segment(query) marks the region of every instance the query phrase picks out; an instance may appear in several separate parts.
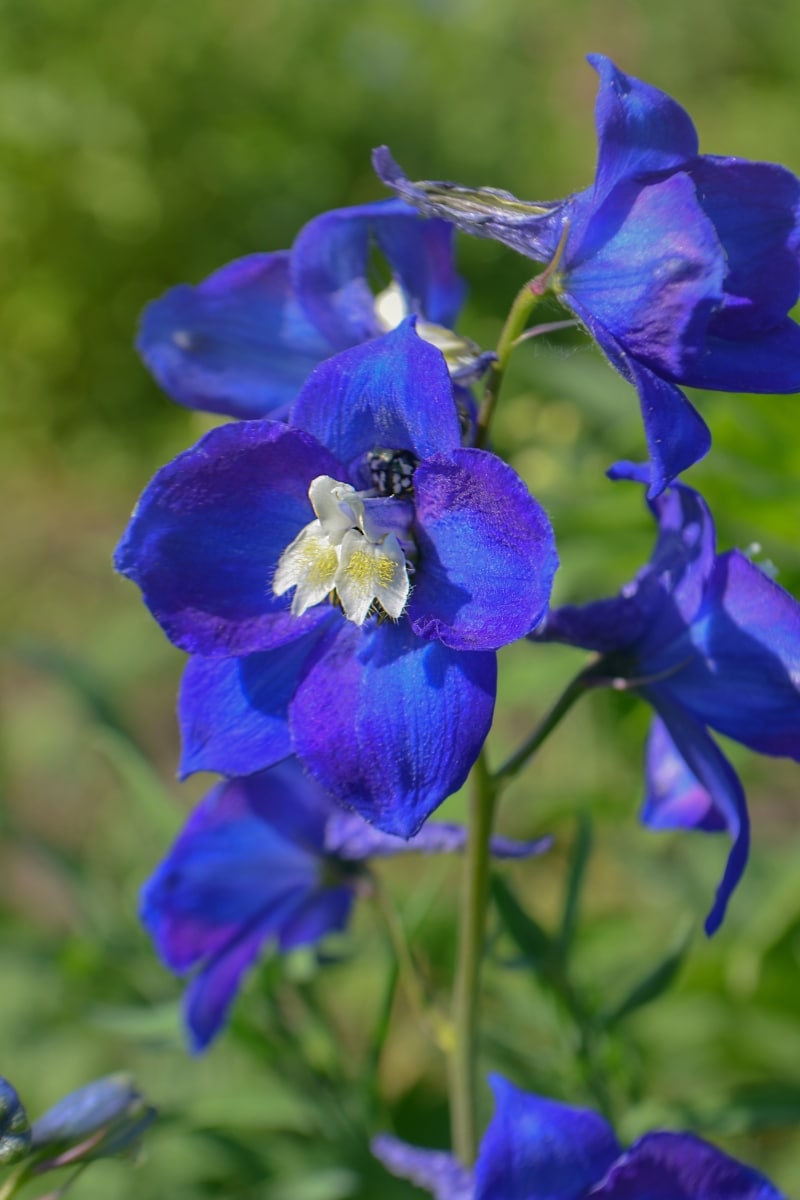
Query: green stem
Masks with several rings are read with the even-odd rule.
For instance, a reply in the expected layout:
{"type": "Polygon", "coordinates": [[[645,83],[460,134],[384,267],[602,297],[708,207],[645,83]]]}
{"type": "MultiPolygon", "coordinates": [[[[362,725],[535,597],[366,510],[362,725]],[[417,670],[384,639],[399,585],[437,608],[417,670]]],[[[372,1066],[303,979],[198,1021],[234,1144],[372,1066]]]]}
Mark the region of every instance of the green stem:
{"type": "Polygon", "coordinates": [[[489,847],[496,796],[496,790],[483,751],[473,768],[468,839],[464,868],[457,965],[453,997],[454,1044],[450,1064],[450,1104],[453,1146],[456,1156],[466,1165],[473,1164],[477,1150],[477,1030],[480,972],[484,946],[489,870],[489,847]]]}
{"type": "Polygon", "coordinates": [[[510,309],[497,344],[496,351],[497,358],[487,373],[483,395],[478,414],[474,445],[479,448],[484,447],[488,439],[489,429],[503,380],[515,343],[524,330],[531,311],[540,298],[540,294],[534,290],[535,280],[527,282],[518,293],[510,309]]]}
{"type": "Polygon", "coordinates": [[[10,1200],[15,1194],[31,1177],[31,1172],[30,1163],[22,1163],[19,1169],[8,1178],[0,1189],[0,1200],[10,1200]]]}
{"type": "Polygon", "coordinates": [[[598,673],[598,664],[593,662],[578,674],[569,684],[553,706],[518,750],[499,768],[492,774],[492,782],[495,788],[499,788],[514,777],[529,761],[569,711],[577,700],[585,691],[608,682],[606,675],[598,673]]]}

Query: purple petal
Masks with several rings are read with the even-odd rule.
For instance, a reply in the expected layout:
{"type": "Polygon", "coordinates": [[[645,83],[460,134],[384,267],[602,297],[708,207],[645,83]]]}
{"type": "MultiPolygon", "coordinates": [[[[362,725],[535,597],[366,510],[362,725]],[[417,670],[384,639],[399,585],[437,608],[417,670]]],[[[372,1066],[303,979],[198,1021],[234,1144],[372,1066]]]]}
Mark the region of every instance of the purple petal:
{"type": "Polygon", "coordinates": [[[334,352],[334,347],[307,319],[291,292],[288,251],[271,254],[255,254],[235,261],[217,271],[198,286],[179,285],[145,308],[137,341],[138,350],[161,387],[178,402],[189,407],[245,418],[283,415],[313,367],[334,352]]]}
{"type": "Polygon", "coordinates": [[[641,814],[641,821],[653,830],[676,829],[700,829],[707,832],[717,832],[727,829],[726,815],[716,808],[713,796],[699,781],[677,750],[662,721],[656,716],[652,723],[647,745],[645,768],[646,795],[641,814]]]}
{"type": "MultiPolygon", "coordinates": [[[[467,839],[466,827],[450,823],[427,821],[416,835],[408,839],[384,833],[369,824],[356,813],[339,810],[332,814],[326,829],[326,850],[340,859],[356,861],[374,857],[386,857],[407,853],[458,853],[464,849],[467,839]]],[[[550,837],[523,842],[494,836],[491,840],[491,853],[497,858],[523,858],[543,853],[553,844],[550,837]]]]}
{"type": "Polygon", "coordinates": [[[580,312],[581,316],[595,339],[612,364],[638,391],[651,467],[649,498],[655,498],[683,471],[704,457],[711,445],[711,436],[706,424],[681,391],[627,354],[619,342],[586,312],[580,312]]]}
{"type": "Polygon", "coordinates": [[[565,301],[583,318],[594,335],[593,322],[610,332],[626,353],[659,373],[679,381],[702,348],[711,313],[722,302],[725,257],[713,225],[700,206],[692,179],[683,172],[649,184],[632,182],[621,185],[593,214],[578,245],[568,242],[563,284],[565,301]]]}
{"type": "Polygon", "coordinates": [[[405,620],[397,624],[371,622],[367,627],[344,629],[306,673],[290,706],[290,726],[296,751],[324,788],[386,833],[406,838],[414,835],[431,812],[463,783],[479,752],[491,724],[496,684],[496,663],[494,653],[455,652],[439,643],[416,639],[405,620]]]}
{"type": "Polygon", "coordinates": [[[326,886],[310,897],[290,916],[283,922],[279,931],[279,950],[285,953],[300,946],[314,944],[327,935],[344,930],[349,920],[356,894],[352,882],[337,886],[326,886]]]}
{"type": "Polygon", "coordinates": [[[448,1152],[416,1148],[386,1134],[374,1138],[371,1147],[374,1156],[393,1174],[429,1191],[435,1200],[473,1200],[472,1173],[448,1152]]]}
{"type": "Polygon", "coordinates": [[[592,1190],[591,1196],[611,1200],[733,1200],[784,1200],[765,1176],[735,1160],[693,1134],[685,1133],[653,1132],[645,1135],[620,1157],[601,1184],[592,1190]]]}
{"type": "Polygon", "coordinates": [[[698,142],[696,131],[690,117],[678,103],[662,91],[620,71],[605,55],[591,54],[586,57],[601,79],[595,110],[598,144],[598,161],[594,197],[598,204],[620,180],[652,172],[658,172],[677,167],[697,154],[698,142]]]}
{"type": "Polygon", "coordinates": [[[184,1015],[193,1054],[202,1052],[222,1029],[239,987],[243,974],[254,963],[268,934],[257,926],[229,944],[225,949],[210,960],[207,966],[194,977],[187,989],[184,999],[184,1015]]]}
{"type": "Polygon", "coordinates": [[[442,221],[423,221],[415,210],[395,199],[361,206],[331,211],[309,221],[294,243],[291,259],[293,284],[306,313],[339,351],[385,332],[376,318],[373,292],[368,279],[373,241],[385,255],[393,275],[400,284],[410,312],[425,316],[430,321],[452,328],[463,298],[465,287],[455,270],[452,248],[453,227],[442,221]]]}
{"type": "MultiPolygon", "coordinates": [[[[709,829],[715,821],[726,829],[733,842],[713,906],[705,921],[705,931],[710,937],[722,923],[729,900],[745,869],[749,851],[749,820],[744,793],[740,781],[730,764],[702,726],[696,722],[692,715],[667,695],[662,687],[652,687],[641,692],[653,705],[662,721],[671,743],[667,752],[682,758],[689,773],[708,795],[716,816],[706,818],[700,828],[709,829]]],[[[659,783],[670,785],[669,773],[659,783]]],[[[685,775],[678,775],[678,788],[685,775]]],[[[658,786],[658,778],[653,781],[658,786]]]]}
{"type": "Polygon", "coordinates": [[[116,569],[139,584],[146,603],[169,637],[181,648],[196,654],[245,654],[295,639],[326,617],[323,609],[314,609],[301,618],[290,616],[287,597],[274,597],[270,582],[281,553],[314,514],[307,495],[312,478],[323,473],[342,478],[342,467],[312,437],[276,422],[265,421],[226,425],[211,431],[196,445],[159,471],[141,498],[115,556],[116,569]]]}
{"type": "Polygon", "coordinates": [[[522,202],[506,191],[490,188],[469,188],[448,182],[426,181],[412,183],[404,174],[386,146],[373,150],[373,167],[384,184],[396,191],[399,196],[426,216],[442,218],[467,234],[494,239],[537,261],[547,261],[552,257],[558,245],[566,222],[571,215],[572,199],[552,202],[522,202]]]}
{"type": "Polygon", "coordinates": [[[619,1153],[620,1148],[610,1127],[602,1117],[588,1110],[573,1107],[523,1092],[498,1076],[489,1076],[495,1096],[496,1110],[482,1142],[475,1170],[475,1200],[530,1200],[535,1193],[536,1200],[576,1200],[603,1176],[619,1153]]]}
{"type": "Polygon", "coordinates": [[[690,663],[667,683],[669,690],[704,722],[759,752],[800,759],[800,604],[740,552],[733,551],[717,558],[704,605],[690,629],[691,643],[695,653],[690,663]]]}
{"type": "Polygon", "coordinates": [[[553,578],[558,562],[553,532],[546,515],[513,470],[494,455],[482,450],[468,448],[438,455],[418,467],[414,478],[419,557],[407,611],[415,633],[426,638],[435,638],[454,649],[495,649],[525,635],[540,621],[548,602],[553,578]]]}
{"type": "Polygon", "coordinates": [[[391,333],[338,355],[322,364],[311,376],[292,408],[291,422],[312,434],[344,463],[357,465],[361,457],[376,448],[410,451],[422,460],[441,450],[448,450],[461,444],[457,404],[443,355],[416,334],[412,317],[391,333]]]}
{"type": "Polygon", "coordinates": [[[178,711],[182,739],[181,778],[202,770],[232,776],[249,774],[269,766],[286,757],[292,750],[288,727],[288,706],[297,686],[303,667],[325,634],[327,626],[338,621],[332,612],[327,623],[292,642],[267,652],[236,658],[203,658],[195,655],[188,661],[181,688],[178,711]]]}

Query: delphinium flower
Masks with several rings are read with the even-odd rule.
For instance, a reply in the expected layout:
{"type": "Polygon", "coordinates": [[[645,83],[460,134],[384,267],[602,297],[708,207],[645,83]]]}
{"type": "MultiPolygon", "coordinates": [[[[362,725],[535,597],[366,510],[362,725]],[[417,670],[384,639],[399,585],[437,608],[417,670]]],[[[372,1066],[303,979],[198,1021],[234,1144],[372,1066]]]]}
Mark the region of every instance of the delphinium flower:
{"type": "Polygon", "coordinates": [[[709,429],[677,385],[729,391],[786,392],[800,391],[800,328],[787,316],[800,292],[800,181],[781,165],[699,154],[696,130],[686,111],[662,91],[620,71],[606,56],[588,56],[601,78],[595,114],[599,147],[594,185],[565,199],[546,203],[526,202],[494,189],[470,189],[447,183],[410,183],[384,147],[375,153],[375,166],[383,181],[426,214],[447,218],[466,232],[495,239],[536,260],[553,264],[548,278],[561,301],[577,315],[613,365],[639,393],[651,466],[650,495],[655,496],[677,475],[705,454],[710,444],[709,429]]]}
{"type": "Polygon", "coordinates": [[[691,1133],[656,1131],[647,1133],[624,1151],[607,1121],[595,1112],[526,1093],[497,1076],[490,1078],[495,1098],[495,1113],[483,1139],[474,1169],[468,1170],[447,1153],[416,1148],[385,1135],[373,1142],[373,1152],[393,1174],[411,1180],[439,1200],[682,1200],[782,1200],[782,1196],[766,1177],[691,1133]]]}
{"type": "Polygon", "coordinates": [[[315,369],[291,408],[288,424],[269,421],[236,422],[216,429],[158,473],[140,501],[115,557],[117,568],[140,584],[147,605],[174,643],[191,653],[180,701],[184,773],[202,769],[230,776],[252,774],[295,752],[321,785],[386,832],[407,837],[467,777],[491,725],[496,685],[496,649],[525,635],[544,616],[557,559],[548,517],[513,470],[489,451],[463,446],[453,385],[442,354],[415,333],[413,316],[387,335],[338,354],[315,369]]]}
{"type": "Polygon", "coordinates": [[[426,221],[401,200],[391,200],[331,211],[314,218],[302,229],[290,251],[252,254],[225,265],[197,286],[179,285],[146,307],[136,345],[159,384],[180,404],[242,418],[283,417],[314,366],[333,354],[389,331],[412,313],[418,316],[417,331],[443,351],[455,379],[467,379],[481,371],[491,357],[452,331],[466,288],[456,271],[452,251],[452,226],[442,220],[426,221]],[[383,253],[392,279],[374,295],[370,279],[372,247],[383,253]]]}
{"type": "MultiPolygon", "coordinates": [[[[727,902],[746,865],[750,828],[744,794],[734,770],[708,732],[709,727],[761,753],[800,759],[800,604],[739,550],[716,554],[714,522],[700,493],[679,482],[649,503],[660,529],[651,560],[616,597],[580,606],[564,606],[551,611],[533,638],[561,642],[598,652],[600,657],[591,669],[591,681],[638,693],[652,705],[656,712],[646,758],[646,799],[642,818],[650,827],[728,831],[734,842],[706,929],[711,934],[722,922],[727,902]]],[[[647,483],[648,469],[622,463],[611,470],[611,477],[647,483]]]]}
{"type": "MultiPolygon", "coordinates": [[[[339,807],[292,757],[268,770],[217,785],[196,808],[172,848],[143,889],[141,914],[166,965],[179,974],[193,972],[185,997],[185,1020],[193,1049],[202,1050],[221,1029],[244,974],[268,942],[282,952],[320,941],[325,935],[345,928],[356,896],[369,890],[368,860],[407,853],[460,852],[465,842],[465,830],[456,824],[428,822],[411,841],[381,833],[358,816],[339,807]]],[[[521,843],[495,837],[491,848],[498,857],[523,857],[546,850],[548,839],[521,843]]]]}

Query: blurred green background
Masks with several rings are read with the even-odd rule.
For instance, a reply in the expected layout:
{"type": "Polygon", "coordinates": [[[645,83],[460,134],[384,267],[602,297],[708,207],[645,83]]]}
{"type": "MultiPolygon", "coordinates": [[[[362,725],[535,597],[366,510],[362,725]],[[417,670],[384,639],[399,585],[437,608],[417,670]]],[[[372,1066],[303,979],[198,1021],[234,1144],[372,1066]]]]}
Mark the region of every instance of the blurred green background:
{"type": "MultiPolygon", "coordinates": [[[[549,199],[586,185],[593,173],[595,76],[582,57],[591,49],[672,93],[693,112],[704,150],[780,161],[800,171],[800,8],[785,0],[413,0],[0,0],[0,352],[4,669],[0,778],[0,1072],[15,1083],[33,1114],[97,1074],[127,1066],[164,1113],[138,1170],[102,1164],[78,1183],[75,1194],[100,1199],[224,1196],[290,1200],[413,1196],[370,1163],[364,1139],[381,1127],[428,1144],[446,1143],[442,1064],[398,993],[387,1040],[378,1035],[392,964],[380,923],[365,904],[337,962],[319,969],[311,955],[266,965],[249,983],[230,1032],[201,1060],[182,1052],[175,981],[156,962],[136,919],[137,891],[208,779],[173,784],[178,743],[173,704],[181,663],[128,585],[112,575],[109,558],[136,496],[153,471],[209,425],[159,394],[131,345],[141,306],[177,281],[195,282],[233,256],[288,246],[302,223],[321,210],[381,196],[369,164],[370,148],[386,141],[411,175],[506,187],[523,197],[549,199]]],[[[554,853],[504,874],[543,924],[556,927],[578,813],[593,814],[594,840],[570,970],[590,1010],[608,1009],[694,929],[685,965],[667,994],[593,1040],[591,1071],[578,1059],[579,1034],[556,994],[535,977],[494,921],[485,1013],[485,1060],[524,1086],[590,1104],[592,1069],[605,1075],[624,1138],[656,1125],[691,1126],[773,1174],[786,1194],[800,1194],[800,809],[796,768],[729,749],[746,782],[753,819],[754,858],[724,927],[710,944],[699,931],[726,853],[715,839],[646,834],[636,823],[645,714],[637,704],[602,694],[574,713],[503,804],[504,832],[557,834],[554,853]]],[[[563,560],[558,599],[612,592],[647,556],[653,535],[637,491],[605,482],[603,470],[614,458],[644,454],[635,397],[585,340],[567,337],[519,350],[497,421],[497,443],[551,511],[563,560]]],[[[800,444],[796,397],[698,396],[715,438],[713,453],[691,476],[713,502],[722,548],[760,543],[787,588],[800,591],[800,444]]],[[[456,864],[409,861],[383,870],[435,996],[444,1005],[452,967],[456,864]]],[[[582,661],[568,650],[523,648],[502,655],[501,719],[489,747],[494,759],[516,744],[582,661]]],[[[461,328],[489,347],[529,265],[494,244],[462,240],[458,254],[472,293],[461,328]]]]}

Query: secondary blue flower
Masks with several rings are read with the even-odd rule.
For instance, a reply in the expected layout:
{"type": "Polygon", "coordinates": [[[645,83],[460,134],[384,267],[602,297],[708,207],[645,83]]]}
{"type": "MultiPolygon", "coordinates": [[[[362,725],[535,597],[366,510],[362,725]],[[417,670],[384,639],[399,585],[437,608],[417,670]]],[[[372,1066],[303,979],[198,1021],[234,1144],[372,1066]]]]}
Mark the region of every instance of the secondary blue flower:
{"type": "MultiPolygon", "coordinates": [[[[644,821],[653,828],[694,828],[706,831],[727,830],[734,844],[706,928],[711,934],[723,920],[726,904],[744,869],[748,851],[749,827],[744,794],[734,771],[708,733],[708,726],[761,753],[800,759],[800,605],[739,551],[716,554],[714,521],[701,495],[684,484],[676,484],[649,504],[660,529],[651,561],[615,598],[553,610],[532,637],[596,650],[601,656],[592,673],[594,681],[639,693],[658,713],[648,745],[644,821]]],[[[647,482],[647,469],[619,463],[610,473],[613,478],[647,482]]]]}
{"type": "Polygon", "coordinates": [[[464,295],[464,284],[456,272],[452,252],[452,226],[442,221],[424,221],[402,201],[391,200],[328,212],[310,221],[300,232],[291,251],[253,254],[230,263],[196,286],[176,286],[145,309],[136,346],[163,390],[183,405],[244,418],[283,417],[314,366],[335,353],[387,332],[409,315],[418,314],[418,332],[444,351],[455,379],[483,369],[491,355],[480,355],[473,344],[451,332],[464,295]],[[385,256],[392,280],[374,296],[369,280],[372,244],[385,256]]]}
{"type": "Polygon", "coordinates": [[[496,1111],[482,1142],[473,1173],[462,1166],[448,1153],[418,1149],[386,1136],[375,1139],[373,1152],[393,1174],[409,1179],[440,1200],[575,1200],[784,1200],[775,1187],[759,1172],[739,1162],[692,1134],[656,1131],[644,1135],[627,1150],[622,1150],[609,1124],[596,1113],[523,1092],[496,1075],[490,1079],[495,1096],[496,1111]]]}
{"type": "Polygon", "coordinates": [[[687,113],[668,95],[618,70],[607,57],[588,56],[601,77],[596,112],[599,151],[594,185],[564,200],[540,204],[519,201],[507,193],[438,183],[410,183],[384,147],[375,154],[375,167],[382,180],[426,214],[446,218],[467,232],[496,239],[539,261],[549,261],[562,250],[552,283],[565,304],[575,312],[614,366],[638,390],[651,464],[650,495],[654,498],[676,475],[706,454],[711,441],[707,426],[676,384],[726,391],[789,392],[800,390],[800,328],[787,316],[800,292],[800,180],[779,165],[698,154],[697,134],[687,113]]]}
{"type": "MultiPolygon", "coordinates": [[[[465,844],[465,830],[458,825],[430,822],[410,841],[380,833],[355,814],[344,812],[292,758],[268,770],[216,786],[195,810],[167,856],[143,889],[141,914],[167,967],[180,974],[194,972],[185,997],[185,1019],[193,1050],[202,1050],[221,1029],[244,972],[252,965],[265,943],[273,943],[282,952],[319,941],[327,934],[345,928],[354,900],[366,884],[365,861],[405,853],[459,852],[465,844]]],[[[549,840],[521,843],[495,838],[492,852],[501,857],[524,857],[546,850],[549,840]]]]}
{"type": "Polygon", "coordinates": [[[117,568],[138,583],[153,614],[175,643],[192,654],[179,706],[184,738],[183,771],[212,770],[228,776],[252,774],[295,752],[324,788],[388,833],[410,837],[439,803],[463,783],[490,727],[496,687],[496,649],[526,634],[544,615],[557,562],[551,524],[514,471],[488,451],[462,447],[457,405],[442,354],[416,335],[412,317],[395,331],[336,356],[315,369],[292,407],[289,424],[267,421],[230,424],[217,429],[158,473],[142,498],[116,555],[117,568]]]}

